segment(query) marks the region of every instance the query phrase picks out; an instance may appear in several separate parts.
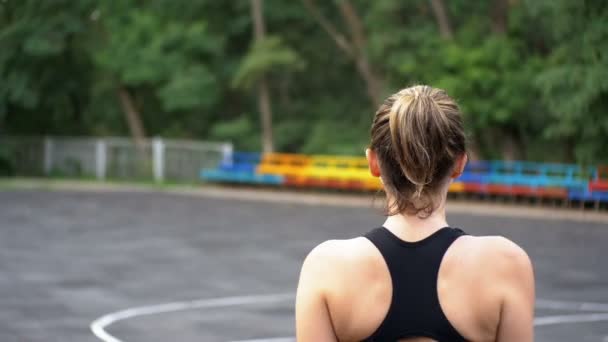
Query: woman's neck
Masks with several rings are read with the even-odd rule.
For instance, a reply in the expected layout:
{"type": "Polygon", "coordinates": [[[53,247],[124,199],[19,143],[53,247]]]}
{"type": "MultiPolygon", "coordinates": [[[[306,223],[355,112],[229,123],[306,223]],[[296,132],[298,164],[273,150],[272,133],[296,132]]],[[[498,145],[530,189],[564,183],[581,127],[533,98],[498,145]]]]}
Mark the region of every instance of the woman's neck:
{"type": "Polygon", "coordinates": [[[433,211],[430,216],[424,218],[420,218],[416,215],[398,214],[387,217],[387,218],[383,225],[385,227],[398,237],[406,241],[417,241],[425,238],[442,228],[448,226],[446,219],[444,201],[440,206],[433,211]]]}

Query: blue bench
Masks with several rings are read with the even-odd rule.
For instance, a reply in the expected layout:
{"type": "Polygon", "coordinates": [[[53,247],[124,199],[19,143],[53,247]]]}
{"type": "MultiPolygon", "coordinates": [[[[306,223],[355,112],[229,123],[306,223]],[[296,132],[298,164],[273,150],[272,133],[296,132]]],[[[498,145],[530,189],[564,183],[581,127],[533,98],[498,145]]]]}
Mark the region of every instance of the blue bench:
{"type": "Polygon", "coordinates": [[[209,169],[207,170],[202,170],[200,175],[202,179],[215,182],[237,183],[252,184],[257,184],[280,185],[284,183],[284,180],[282,176],[272,175],[262,175],[247,171],[240,171],[236,170],[228,171],[217,169],[209,169]]]}
{"type": "Polygon", "coordinates": [[[466,183],[489,184],[496,184],[518,186],[526,186],[534,188],[545,187],[575,189],[583,188],[587,186],[588,180],[592,173],[592,169],[585,169],[573,164],[550,164],[530,162],[514,161],[475,161],[469,163],[460,177],[459,180],[466,183]]]}
{"type": "Polygon", "coordinates": [[[251,184],[258,184],[279,185],[284,183],[283,176],[257,174],[256,169],[261,160],[261,154],[252,152],[234,152],[229,157],[222,161],[216,169],[202,169],[199,176],[204,180],[214,182],[238,183],[251,184]]]}
{"type": "Polygon", "coordinates": [[[597,202],[608,203],[608,191],[594,191],[592,192],[587,189],[578,189],[569,191],[568,196],[569,200],[573,201],[592,202],[597,202]]]}

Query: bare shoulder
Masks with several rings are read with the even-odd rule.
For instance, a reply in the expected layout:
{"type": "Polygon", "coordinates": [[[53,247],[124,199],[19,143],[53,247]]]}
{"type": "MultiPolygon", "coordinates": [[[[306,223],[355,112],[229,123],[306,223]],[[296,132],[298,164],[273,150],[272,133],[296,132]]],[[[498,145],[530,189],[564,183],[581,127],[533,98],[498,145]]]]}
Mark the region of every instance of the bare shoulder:
{"type": "Polygon", "coordinates": [[[350,265],[354,265],[359,264],[374,256],[374,252],[375,248],[370,241],[362,237],[343,240],[328,240],[320,244],[313,248],[306,258],[304,264],[311,264],[320,266],[323,265],[327,267],[346,267],[350,265]]]}
{"type": "Polygon", "coordinates": [[[467,236],[462,242],[463,249],[468,251],[477,266],[486,274],[490,274],[501,277],[513,278],[517,278],[525,274],[530,274],[532,270],[532,263],[526,251],[514,242],[502,236],[467,236]]]}
{"type": "Polygon", "coordinates": [[[325,283],[334,283],[346,279],[352,279],[352,276],[366,274],[365,270],[374,268],[374,263],[381,257],[379,253],[372,243],[367,239],[363,237],[343,240],[328,240],[318,245],[312,249],[305,259],[302,268],[302,273],[314,273],[317,279],[323,279],[325,283]]]}
{"type": "Polygon", "coordinates": [[[479,237],[479,243],[482,244],[481,249],[483,253],[501,263],[505,266],[519,267],[523,267],[531,264],[530,259],[525,250],[511,240],[501,236],[486,236],[484,237],[479,237]]]}

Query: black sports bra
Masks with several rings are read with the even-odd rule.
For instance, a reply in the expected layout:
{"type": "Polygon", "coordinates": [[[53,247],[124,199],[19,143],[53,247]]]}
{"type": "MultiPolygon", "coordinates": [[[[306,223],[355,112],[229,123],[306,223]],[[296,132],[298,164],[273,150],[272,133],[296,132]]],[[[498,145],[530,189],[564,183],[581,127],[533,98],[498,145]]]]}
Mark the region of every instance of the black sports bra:
{"type": "Polygon", "coordinates": [[[450,323],[441,308],[437,292],[437,282],[439,269],[444,255],[452,243],[459,237],[465,234],[461,229],[446,227],[439,230],[422,240],[414,242],[403,241],[384,227],[379,227],[363,235],[376,246],[382,255],[388,267],[392,281],[393,291],[391,303],[385,319],[374,333],[362,342],[394,342],[400,339],[415,337],[428,337],[441,342],[466,341],[450,323]]]}

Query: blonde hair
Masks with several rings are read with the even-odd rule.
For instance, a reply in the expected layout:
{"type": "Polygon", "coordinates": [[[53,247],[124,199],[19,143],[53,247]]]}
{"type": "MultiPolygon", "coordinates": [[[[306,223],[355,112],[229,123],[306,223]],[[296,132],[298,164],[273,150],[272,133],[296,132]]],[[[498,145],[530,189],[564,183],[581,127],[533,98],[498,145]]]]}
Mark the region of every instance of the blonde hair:
{"type": "Polygon", "coordinates": [[[376,112],[371,129],[371,149],[376,153],[385,190],[392,195],[393,200],[387,205],[387,215],[403,212],[424,217],[429,216],[435,208],[434,198],[453,171],[456,159],[466,153],[465,136],[459,107],[453,99],[443,90],[424,85],[417,85],[403,89],[387,98],[376,112]]]}

